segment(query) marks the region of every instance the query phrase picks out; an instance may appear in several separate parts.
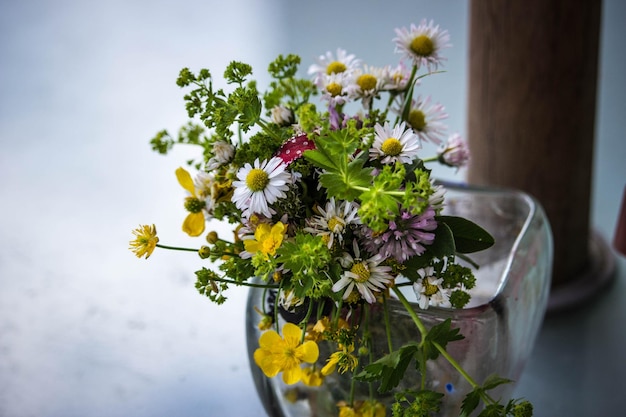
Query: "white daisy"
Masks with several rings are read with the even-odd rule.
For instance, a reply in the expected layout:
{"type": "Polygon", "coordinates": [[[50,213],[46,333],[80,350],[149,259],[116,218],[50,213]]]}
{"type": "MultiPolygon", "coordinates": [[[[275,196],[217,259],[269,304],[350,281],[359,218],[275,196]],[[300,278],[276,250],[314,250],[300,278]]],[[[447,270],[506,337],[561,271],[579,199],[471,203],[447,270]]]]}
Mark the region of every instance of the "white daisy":
{"type": "Polygon", "coordinates": [[[436,214],[440,214],[444,207],[446,189],[444,186],[432,183],[431,186],[433,192],[429,197],[428,202],[430,207],[431,207],[435,210],[436,214]]]}
{"type": "Polygon", "coordinates": [[[204,209],[207,220],[212,218],[214,208],[216,204],[216,197],[214,191],[217,189],[218,185],[213,172],[207,172],[201,171],[197,173],[193,183],[198,197],[204,199],[206,204],[204,209]]]}
{"type": "Polygon", "coordinates": [[[420,95],[417,99],[412,101],[411,107],[408,116],[407,122],[422,140],[433,142],[439,145],[442,141],[441,137],[444,135],[447,126],[441,121],[448,117],[444,107],[439,104],[431,104],[431,97],[422,98],[420,95]]]}
{"type": "Polygon", "coordinates": [[[278,125],[285,126],[290,124],[293,122],[294,118],[292,110],[284,106],[276,106],[271,109],[271,118],[274,123],[278,125]]]}
{"type": "Polygon", "coordinates": [[[213,170],[230,161],[233,156],[235,151],[235,147],[230,143],[223,141],[216,141],[212,147],[213,155],[207,162],[206,170],[213,170]]]}
{"type": "Polygon", "coordinates": [[[335,237],[340,244],[343,242],[343,234],[349,224],[361,224],[357,214],[358,207],[354,202],[342,201],[338,206],[335,202],[335,198],[331,198],[326,204],[325,209],[318,208],[320,215],[313,216],[312,218],[307,220],[307,226],[303,229],[308,232],[322,237],[327,243],[328,248],[331,248],[335,242],[335,237]]]}
{"type": "Polygon", "coordinates": [[[369,152],[370,160],[380,159],[381,163],[386,164],[394,164],[395,162],[410,163],[418,156],[418,151],[421,147],[418,135],[413,132],[412,129],[407,128],[404,122],[403,122],[391,129],[387,121],[384,126],[377,124],[375,126],[375,138],[369,152]]]}
{"type": "MultiPolygon", "coordinates": [[[[387,91],[403,91],[407,88],[411,73],[411,69],[406,66],[403,62],[400,62],[399,65],[394,68],[390,66],[385,67],[385,70],[383,74],[383,85],[384,85],[383,89],[387,91]]],[[[419,80],[415,80],[414,84],[417,85],[419,84],[419,80]]]]}
{"type": "Polygon", "coordinates": [[[442,64],[445,58],[440,55],[441,49],[452,46],[449,43],[449,35],[447,30],[441,30],[438,25],[434,25],[433,21],[427,22],[424,18],[418,27],[412,24],[409,29],[404,27],[395,29],[397,37],[392,40],[396,43],[396,52],[403,53],[405,57],[411,60],[419,68],[426,67],[429,72],[436,70],[438,66],[442,64]]]}
{"type": "Polygon", "coordinates": [[[363,298],[370,304],[374,303],[376,299],[373,292],[380,292],[394,277],[390,274],[392,267],[379,265],[384,260],[382,256],[378,254],[366,260],[360,258],[360,250],[355,239],[353,245],[355,255],[354,259],[349,253],[345,253],[340,262],[344,267],[349,269],[344,271],[341,278],[333,285],[332,290],[338,292],[345,288],[343,299],[348,299],[355,287],[363,298]]]}
{"type": "Polygon", "coordinates": [[[365,66],[361,69],[356,69],[350,78],[351,83],[348,87],[348,94],[352,100],[362,99],[364,109],[369,109],[373,98],[382,90],[386,89],[387,85],[385,83],[388,79],[385,72],[385,69],[368,66],[365,66]]]}
{"type": "Polygon", "coordinates": [[[417,297],[418,303],[421,309],[426,309],[430,306],[450,307],[449,296],[448,291],[443,288],[442,285],[443,279],[434,276],[434,267],[425,267],[427,268],[422,268],[417,271],[421,278],[416,281],[412,286],[417,297]]]}
{"type": "Polygon", "coordinates": [[[348,75],[341,73],[335,73],[328,75],[321,75],[319,82],[319,87],[321,91],[321,99],[328,101],[330,106],[335,107],[344,104],[351,99],[348,94],[351,81],[350,77],[348,75]]]}
{"type": "Polygon", "coordinates": [[[242,215],[246,218],[255,213],[270,217],[275,213],[269,206],[275,202],[280,198],[286,198],[285,192],[289,187],[288,185],[291,181],[291,175],[286,169],[287,165],[278,157],[274,157],[261,163],[257,158],[254,162],[254,167],[247,162],[237,173],[238,181],[233,181],[233,185],[234,191],[232,199],[238,209],[242,210],[242,215]]]}
{"type": "Polygon", "coordinates": [[[448,138],[447,143],[440,146],[438,150],[439,160],[446,165],[458,168],[466,165],[470,157],[469,149],[465,141],[461,137],[460,135],[456,133],[448,138]]]}
{"type": "Polygon", "coordinates": [[[314,81],[317,85],[323,75],[339,74],[347,72],[348,73],[357,68],[362,63],[352,54],[348,54],[345,50],[338,48],[336,52],[336,56],[331,52],[329,51],[317,58],[317,64],[314,64],[309,67],[308,73],[314,76],[314,81]]]}

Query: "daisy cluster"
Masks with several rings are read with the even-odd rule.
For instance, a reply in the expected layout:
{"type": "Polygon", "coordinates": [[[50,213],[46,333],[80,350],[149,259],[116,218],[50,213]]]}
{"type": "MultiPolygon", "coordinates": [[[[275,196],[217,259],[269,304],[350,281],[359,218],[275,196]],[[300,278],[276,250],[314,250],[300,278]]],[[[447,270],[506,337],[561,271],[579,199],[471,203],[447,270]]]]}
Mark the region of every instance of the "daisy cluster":
{"type": "MultiPolygon", "coordinates": [[[[298,76],[300,57],[294,55],[280,56],[268,66],[272,81],[265,92],[260,92],[249,65],[232,61],[223,75],[233,91],[214,89],[211,71],[204,69],[197,73],[183,68],[176,83],[190,91],[184,97],[191,121],[174,136],[163,130],[152,141],[153,149],[164,154],[176,143],[194,144],[202,148],[202,159],[176,171],[177,180],[187,193],[182,230],[190,236],[205,236],[206,242],[197,250],[201,258],[213,261],[217,268],[197,270],[197,290],[219,303],[226,301],[224,292],[231,285],[247,285],[252,281],[273,291],[276,304],[286,313],[304,309],[308,319],[286,324],[280,337],[276,308],[260,307],[262,329],[266,329],[254,359],[268,377],[282,373],[284,382],[319,385],[329,372],[353,370],[360,363],[354,354],[356,338],[345,320],[356,310],[383,303],[388,297],[403,297],[398,289],[403,286],[414,288],[418,308],[463,308],[475,281],[467,253],[485,249],[493,243],[489,234],[468,220],[444,215],[445,189],[431,178],[428,163],[441,163],[458,169],[470,158],[467,146],[457,133],[445,138],[445,108],[418,94],[419,85],[443,64],[442,50],[450,46],[448,32],[425,20],[418,25],[397,29],[393,44],[401,57],[397,64],[379,68],[364,64],[362,60],[341,49],[321,55],[304,77],[298,76]],[[317,340],[324,337],[336,340],[338,348],[321,370],[300,365],[318,361],[317,340]],[[206,230],[208,220],[224,220],[234,224],[232,237],[206,230]],[[428,144],[433,148],[431,156],[422,156],[428,144]],[[313,305],[331,306],[332,313],[313,305]],[[463,242],[455,237],[462,230],[463,242]]],[[[156,247],[190,250],[159,245],[155,227],[141,226],[130,248],[139,256],[149,256],[156,247]]]]}

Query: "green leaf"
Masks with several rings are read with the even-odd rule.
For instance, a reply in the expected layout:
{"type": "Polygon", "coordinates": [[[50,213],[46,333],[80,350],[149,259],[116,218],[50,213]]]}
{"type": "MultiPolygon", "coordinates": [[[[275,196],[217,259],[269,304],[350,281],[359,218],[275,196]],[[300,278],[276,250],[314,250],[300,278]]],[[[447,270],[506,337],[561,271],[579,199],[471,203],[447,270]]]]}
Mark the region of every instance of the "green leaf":
{"type": "Polygon", "coordinates": [[[436,219],[440,224],[443,223],[449,227],[453,234],[456,251],[460,253],[472,253],[487,249],[495,243],[494,238],[486,230],[469,220],[461,217],[451,216],[437,216],[436,219]]]}
{"type": "Polygon", "coordinates": [[[423,345],[423,349],[426,359],[436,359],[440,354],[435,345],[435,343],[441,346],[445,350],[449,342],[451,342],[464,339],[464,336],[459,333],[459,328],[451,328],[451,319],[449,318],[443,322],[431,328],[424,339],[423,345]]]}
{"type": "Polygon", "coordinates": [[[376,361],[365,367],[363,371],[355,376],[356,379],[369,382],[380,380],[380,385],[378,391],[381,393],[386,392],[397,386],[402,379],[407,368],[411,360],[419,349],[419,345],[415,343],[411,343],[401,347],[401,348],[382,357],[376,361]]]}
{"type": "Polygon", "coordinates": [[[513,381],[509,379],[500,377],[497,375],[493,374],[493,375],[488,376],[483,383],[483,388],[485,391],[490,390],[497,387],[497,386],[505,384],[512,383],[513,381]]]}
{"type": "Polygon", "coordinates": [[[472,412],[479,406],[480,402],[481,395],[483,391],[480,387],[478,387],[467,394],[462,402],[461,411],[461,417],[466,417],[472,414],[472,412]]]}

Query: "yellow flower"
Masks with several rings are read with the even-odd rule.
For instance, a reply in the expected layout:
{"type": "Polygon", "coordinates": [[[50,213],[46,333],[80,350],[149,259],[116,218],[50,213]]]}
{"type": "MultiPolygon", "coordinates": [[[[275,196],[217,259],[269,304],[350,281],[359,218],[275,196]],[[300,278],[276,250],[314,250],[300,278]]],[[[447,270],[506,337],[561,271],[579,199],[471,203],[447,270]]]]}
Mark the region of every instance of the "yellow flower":
{"type": "Polygon", "coordinates": [[[254,358],[255,362],[262,370],[267,377],[273,377],[282,372],[283,381],[287,384],[294,384],[298,382],[302,379],[303,372],[300,366],[301,362],[314,363],[318,360],[319,352],[316,342],[308,341],[301,343],[302,335],[302,329],[296,325],[291,323],[287,323],[282,327],[283,338],[273,329],[263,333],[259,339],[259,347],[254,353],[254,358]]]}
{"type": "Polygon", "coordinates": [[[179,167],[176,171],[177,180],[181,186],[192,195],[185,200],[185,207],[189,212],[183,223],[182,230],[190,236],[199,236],[205,231],[205,217],[202,210],[206,205],[205,201],[200,199],[196,192],[196,188],[190,174],[186,170],[181,167],[179,167]]]}
{"type": "Polygon", "coordinates": [[[281,222],[277,222],[275,225],[271,226],[265,223],[259,224],[256,229],[254,235],[254,239],[244,240],[244,244],[245,250],[253,255],[260,252],[267,258],[269,255],[273,256],[282,243],[285,232],[285,225],[281,222]]]}
{"type": "Polygon", "coordinates": [[[352,407],[345,404],[338,405],[339,409],[339,417],[359,417],[359,414],[358,414],[356,409],[352,407]]]}
{"type": "Polygon", "coordinates": [[[366,417],[386,417],[386,410],[385,405],[375,400],[367,400],[358,406],[358,410],[361,416],[366,417]]]}
{"type": "Polygon", "coordinates": [[[321,386],[323,381],[324,377],[319,370],[316,370],[312,367],[306,367],[302,369],[302,380],[305,385],[315,387],[321,386]]]}
{"type": "Polygon", "coordinates": [[[322,375],[326,376],[334,372],[337,367],[339,367],[339,373],[343,374],[344,373],[349,370],[354,370],[358,363],[358,358],[351,353],[354,351],[354,344],[349,346],[340,346],[340,350],[337,351],[332,354],[327,361],[326,365],[321,370],[322,375]]]}
{"type": "Polygon", "coordinates": [[[130,248],[136,255],[139,258],[145,255],[146,260],[151,255],[160,239],[155,235],[157,234],[155,225],[141,225],[132,232],[135,236],[134,240],[130,241],[130,248]]]}

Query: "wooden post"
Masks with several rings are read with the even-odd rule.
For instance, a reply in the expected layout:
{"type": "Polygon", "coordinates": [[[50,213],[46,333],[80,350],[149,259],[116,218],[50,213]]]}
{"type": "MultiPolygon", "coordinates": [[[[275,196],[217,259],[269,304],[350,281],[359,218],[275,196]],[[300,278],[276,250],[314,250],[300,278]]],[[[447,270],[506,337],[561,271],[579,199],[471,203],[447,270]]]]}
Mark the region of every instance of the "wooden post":
{"type": "Polygon", "coordinates": [[[467,175],[470,183],[511,187],[523,190],[536,197],[545,209],[553,230],[555,249],[552,288],[565,285],[590,268],[590,201],[596,103],[596,88],[601,10],[601,0],[472,0],[470,8],[468,119],[468,141],[473,154],[467,175]]]}

